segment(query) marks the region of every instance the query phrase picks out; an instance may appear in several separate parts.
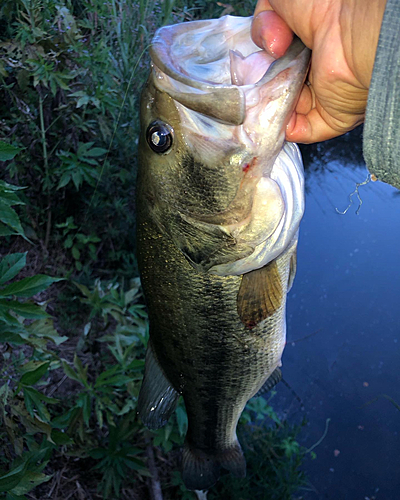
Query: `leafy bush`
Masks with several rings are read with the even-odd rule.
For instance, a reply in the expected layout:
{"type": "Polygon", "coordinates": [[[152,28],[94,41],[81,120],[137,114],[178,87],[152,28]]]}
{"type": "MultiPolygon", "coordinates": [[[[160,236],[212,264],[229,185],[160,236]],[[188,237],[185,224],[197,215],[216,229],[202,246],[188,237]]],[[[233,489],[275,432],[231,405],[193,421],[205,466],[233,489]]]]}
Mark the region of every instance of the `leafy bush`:
{"type": "MultiPolygon", "coordinates": [[[[76,339],[69,357],[64,352],[68,340],[58,335],[45,318],[35,321],[34,335],[7,338],[8,347],[3,356],[5,367],[0,373],[0,394],[3,410],[0,420],[0,446],[6,450],[2,471],[0,466],[0,491],[7,491],[12,499],[24,495],[51,479],[60,464],[65,464],[72,457],[79,461],[84,472],[89,463],[91,481],[98,484],[103,498],[120,498],[122,487],[129,485],[138,489],[145,487],[145,479],[149,474],[144,458],[149,442],[167,457],[159,465],[163,472],[163,487],[167,498],[195,498],[193,493],[186,490],[177,474],[170,474],[177,461],[168,461],[168,453],[182,446],[187,427],[187,417],[181,402],[169,423],[157,432],[147,431],[137,419],[136,402],[143,373],[145,348],[148,337],[148,325],[146,313],[140,301],[139,281],[135,279],[125,293],[116,283],[103,284],[98,280],[92,288],[77,284],[83,295],[80,300],[91,307],[91,311],[80,338],[76,339]],[[68,380],[70,385],[66,393],[63,386],[68,380]],[[29,353],[20,347],[34,347],[29,353]]],[[[249,463],[249,476],[245,482],[230,478],[217,485],[213,498],[221,492],[237,493],[253,494],[268,480],[281,495],[275,498],[286,499],[304,483],[304,477],[298,470],[306,451],[294,440],[298,429],[280,421],[267,402],[261,397],[250,402],[241,419],[242,438],[249,463]],[[265,423],[265,417],[274,419],[275,427],[268,427],[265,423]]]]}
{"type": "MultiPolygon", "coordinates": [[[[126,268],[130,261],[122,258],[122,254],[132,254],[132,236],[134,232],[133,201],[134,197],[135,161],[138,131],[138,89],[146,79],[147,61],[142,58],[155,27],[163,22],[168,2],[158,2],[151,11],[147,2],[84,0],[79,2],[43,0],[4,0],[0,9],[0,109],[1,118],[0,138],[22,151],[17,158],[8,162],[6,167],[9,180],[20,182],[31,187],[26,193],[26,213],[22,213],[24,225],[45,250],[51,253],[53,246],[49,243],[61,240],[60,225],[73,216],[80,234],[101,239],[101,266],[107,261],[107,269],[114,267],[126,268]]],[[[79,269],[87,262],[89,274],[98,256],[88,252],[79,259],[73,258],[79,269]]]]}
{"type": "MultiPolygon", "coordinates": [[[[28,498],[147,498],[150,467],[149,453],[153,455],[165,499],[195,499],[195,494],[186,490],[177,470],[179,452],[187,429],[187,418],[182,401],[166,426],[155,433],[143,428],[136,415],[136,403],[144,366],[144,355],[148,337],[148,323],[138,279],[134,249],[134,205],[139,91],[148,73],[147,47],[155,29],[163,24],[225,14],[248,15],[254,6],[252,1],[235,2],[234,6],[217,2],[172,0],[2,0],[0,7],[0,154],[1,167],[0,202],[0,416],[0,499],[17,500],[28,498]],[[49,277],[46,273],[69,277],[69,281],[49,277]]],[[[210,498],[256,498],[267,481],[282,500],[304,483],[304,476],[297,471],[307,452],[295,441],[299,429],[281,421],[266,401],[261,398],[251,401],[242,416],[240,430],[250,470],[245,483],[226,477],[210,493],[210,498]],[[266,417],[275,423],[267,426],[266,417]]]]}

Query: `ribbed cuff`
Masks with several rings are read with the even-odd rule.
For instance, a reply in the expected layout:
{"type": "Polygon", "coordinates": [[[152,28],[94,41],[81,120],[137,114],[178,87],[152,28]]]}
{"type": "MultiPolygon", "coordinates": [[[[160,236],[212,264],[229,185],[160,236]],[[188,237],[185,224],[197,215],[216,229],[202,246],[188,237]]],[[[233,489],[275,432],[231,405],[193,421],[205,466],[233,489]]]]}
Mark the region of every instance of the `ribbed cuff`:
{"type": "Polygon", "coordinates": [[[363,148],[364,157],[369,171],[379,179],[400,189],[400,0],[387,0],[378,43],[369,93],[364,129],[363,148]]]}

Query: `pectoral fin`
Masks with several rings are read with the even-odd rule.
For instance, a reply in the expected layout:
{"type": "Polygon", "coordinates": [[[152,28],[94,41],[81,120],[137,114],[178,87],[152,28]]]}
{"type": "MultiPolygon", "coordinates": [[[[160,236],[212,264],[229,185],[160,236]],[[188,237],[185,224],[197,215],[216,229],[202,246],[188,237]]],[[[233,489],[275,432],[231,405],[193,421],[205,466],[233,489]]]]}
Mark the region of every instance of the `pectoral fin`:
{"type": "Polygon", "coordinates": [[[243,275],[237,298],[237,310],[242,322],[247,328],[251,329],[264,320],[276,312],[281,305],[283,300],[283,289],[276,261],[274,260],[262,268],[252,271],[243,275]]]}
{"type": "Polygon", "coordinates": [[[151,429],[157,429],[163,426],[168,420],[175,409],[179,398],[179,394],[172,386],[164,374],[155,356],[150,341],[146,353],[145,372],[143,382],[140,391],[138,401],[138,412],[141,419],[146,426],[151,429]]]}

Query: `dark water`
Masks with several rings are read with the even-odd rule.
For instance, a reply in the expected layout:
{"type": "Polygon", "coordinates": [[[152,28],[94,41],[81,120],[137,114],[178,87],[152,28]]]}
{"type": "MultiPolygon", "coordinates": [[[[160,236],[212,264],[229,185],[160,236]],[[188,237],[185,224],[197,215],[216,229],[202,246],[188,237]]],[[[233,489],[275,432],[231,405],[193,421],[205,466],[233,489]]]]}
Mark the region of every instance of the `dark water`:
{"type": "Polygon", "coordinates": [[[358,205],[357,198],[345,216],[337,214],[334,207],[344,210],[348,203],[348,195],[354,190],[356,182],[361,182],[368,176],[360,155],[360,133],[356,132],[344,140],[306,151],[305,161],[308,166],[306,208],[300,231],[297,277],[288,299],[288,341],[283,358],[283,376],[304,403],[304,410],[281,383],[275,400],[280,409],[289,409],[289,416],[294,419],[305,414],[309,423],[302,435],[302,443],[309,448],[322,437],[328,417],[331,421],[326,437],[316,449],[317,459],[307,461],[305,467],[315,491],[305,494],[306,499],[396,500],[400,498],[400,411],[383,394],[400,403],[400,197],[397,190],[378,181],[359,188],[363,202],[358,216],[355,212],[358,205]],[[293,342],[308,335],[306,339],[293,342]]]}

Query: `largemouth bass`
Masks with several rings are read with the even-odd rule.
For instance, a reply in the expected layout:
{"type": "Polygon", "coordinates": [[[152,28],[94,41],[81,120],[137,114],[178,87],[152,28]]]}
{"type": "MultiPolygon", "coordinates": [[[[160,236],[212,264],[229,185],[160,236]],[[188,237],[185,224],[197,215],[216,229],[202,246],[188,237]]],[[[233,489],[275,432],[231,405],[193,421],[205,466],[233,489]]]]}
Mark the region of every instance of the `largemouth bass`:
{"type": "Polygon", "coordinates": [[[179,396],[183,395],[188,417],[188,428],[182,462],[183,480],[189,489],[207,489],[217,481],[222,467],[239,476],[245,476],[246,464],[236,433],[237,422],[248,400],[260,391],[269,389],[280,380],[281,358],[285,343],[286,327],[285,319],[286,297],[295,275],[298,228],[304,209],[302,161],[297,146],[284,141],[285,127],[296,104],[309,64],[309,51],[297,38],[283,57],[276,61],[252,42],[250,32],[252,19],[227,16],[217,20],[191,22],[162,28],[157,32],[150,49],[152,64],[151,73],[142,94],[137,207],[139,267],[150,320],[150,337],[146,357],[145,374],[139,397],[138,410],[143,423],[154,429],[164,425],[174,410],[179,396]]]}

